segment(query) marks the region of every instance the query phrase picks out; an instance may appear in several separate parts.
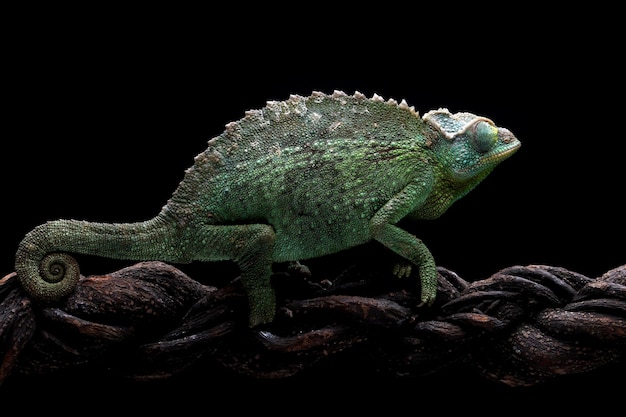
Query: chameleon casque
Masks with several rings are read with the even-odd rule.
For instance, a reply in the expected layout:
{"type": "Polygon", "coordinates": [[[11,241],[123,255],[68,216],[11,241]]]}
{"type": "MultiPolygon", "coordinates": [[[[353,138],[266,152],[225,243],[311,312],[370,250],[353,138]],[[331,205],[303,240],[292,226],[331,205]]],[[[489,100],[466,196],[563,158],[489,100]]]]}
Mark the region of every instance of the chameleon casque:
{"type": "Polygon", "coordinates": [[[53,220],[37,226],[24,237],[16,251],[15,270],[23,287],[34,299],[51,303],[71,293],[79,281],[79,268],[71,253],[131,260],[156,260],[175,263],[202,261],[232,260],[238,265],[249,305],[249,325],[253,327],[273,321],[275,313],[275,296],[270,280],[274,262],[292,262],[333,253],[375,240],[416,266],[420,275],[422,304],[431,305],[437,292],[436,264],[429,250],[421,240],[396,225],[402,218],[435,219],[485,178],[496,166],[519,148],[521,144],[509,130],[496,126],[490,119],[463,112],[452,114],[446,108],[427,112],[422,117],[404,101],[384,100],[376,94],[369,98],[358,92],[351,96],[337,90],[331,94],[316,92],[307,97],[293,95],[284,101],[268,101],[264,108],[247,112],[241,120],[226,124],[224,132],[208,141],[208,148],[197,156],[171,197],[156,216],[146,221],[130,223],[105,223],[76,220],[53,220]]]}

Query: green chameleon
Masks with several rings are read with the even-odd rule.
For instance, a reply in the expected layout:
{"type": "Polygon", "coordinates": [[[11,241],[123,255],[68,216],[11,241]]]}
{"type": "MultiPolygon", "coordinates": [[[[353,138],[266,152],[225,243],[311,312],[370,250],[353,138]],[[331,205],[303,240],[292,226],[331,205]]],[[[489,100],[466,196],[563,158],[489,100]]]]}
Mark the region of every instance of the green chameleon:
{"type": "MultiPolygon", "coordinates": [[[[227,124],[223,133],[208,141],[208,148],[198,155],[171,197],[154,218],[136,223],[105,223],[70,220],[50,221],[36,227],[25,236],[17,249],[15,269],[22,286],[35,299],[51,303],[71,293],[79,280],[79,268],[71,253],[130,260],[156,260],[175,263],[227,260],[236,262],[249,303],[249,325],[253,327],[273,321],[275,314],[275,295],[270,280],[274,262],[294,262],[333,253],[375,240],[416,266],[420,275],[422,304],[431,305],[437,292],[436,264],[429,250],[421,240],[396,225],[403,218],[434,219],[446,211],[450,205],[470,191],[500,163],[520,148],[520,143],[509,130],[498,127],[489,119],[468,113],[451,113],[446,109],[431,111],[421,116],[404,101],[384,100],[378,95],[368,98],[357,91],[353,96],[337,91],[329,95],[314,91],[309,97],[293,95],[284,101],[269,101],[264,108],[247,112],[241,120],[227,124]]],[[[396,275],[409,275],[411,267],[396,270],[396,275]]]]}

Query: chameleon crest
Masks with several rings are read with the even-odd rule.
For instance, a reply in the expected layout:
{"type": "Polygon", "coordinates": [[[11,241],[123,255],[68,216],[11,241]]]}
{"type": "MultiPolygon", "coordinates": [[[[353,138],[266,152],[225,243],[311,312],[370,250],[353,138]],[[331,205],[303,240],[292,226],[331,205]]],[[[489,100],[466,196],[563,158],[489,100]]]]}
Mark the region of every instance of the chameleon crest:
{"type": "Polygon", "coordinates": [[[239,266],[242,282],[248,297],[250,327],[272,322],[275,312],[275,296],[270,281],[273,262],[297,261],[333,253],[375,240],[404,258],[417,268],[420,277],[422,302],[429,305],[435,300],[437,280],[435,261],[424,242],[396,225],[402,218],[433,219],[444,213],[451,204],[471,190],[501,162],[517,150],[521,144],[508,130],[497,126],[489,119],[469,113],[450,113],[446,108],[428,112],[422,117],[404,101],[384,100],[378,95],[368,98],[357,92],[351,95],[336,91],[329,95],[314,91],[309,97],[293,95],[284,101],[270,101],[263,109],[248,111],[240,121],[228,123],[222,134],[208,141],[207,149],[198,155],[169,200],[153,218],[135,223],[101,223],[76,220],[54,220],[36,227],[25,236],[17,250],[15,268],[23,287],[33,298],[48,302],[56,301],[72,292],[79,278],[79,268],[71,253],[131,260],[158,260],[175,263],[198,261],[232,260],[239,266]]]}

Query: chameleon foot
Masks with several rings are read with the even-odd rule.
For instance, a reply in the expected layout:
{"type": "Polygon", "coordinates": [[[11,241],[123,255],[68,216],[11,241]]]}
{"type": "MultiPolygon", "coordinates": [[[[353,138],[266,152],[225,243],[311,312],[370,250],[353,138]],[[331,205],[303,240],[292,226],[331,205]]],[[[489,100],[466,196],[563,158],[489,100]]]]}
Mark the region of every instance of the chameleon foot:
{"type": "Polygon", "coordinates": [[[407,278],[411,275],[412,269],[412,264],[408,263],[395,263],[393,269],[393,274],[398,278],[407,278]]]}

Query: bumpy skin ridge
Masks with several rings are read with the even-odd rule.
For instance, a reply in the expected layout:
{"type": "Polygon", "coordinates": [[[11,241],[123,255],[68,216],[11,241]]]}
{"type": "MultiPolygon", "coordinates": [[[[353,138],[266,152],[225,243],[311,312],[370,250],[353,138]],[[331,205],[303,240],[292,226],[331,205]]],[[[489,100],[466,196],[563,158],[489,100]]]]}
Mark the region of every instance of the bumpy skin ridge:
{"type": "Polygon", "coordinates": [[[310,97],[292,96],[284,102],[269,102],[264,109],[249,112],[241,121],[227,124],[223,134],[210,141],[208,149],[196,157],[194,165],[187,171],[183,182],[168,204],[173,211],[184,212],[193,201],[194,208],[189,221],[200,220],[210,224],[234,224],[258,219],[262,222],[268,222],[281,231],[275,257],[277,261],[308,258],[333,252],[369,240],[368,221],[377,210],[413,178],[412,172],[434,163],[426,154],[412,152],[417,146],[424,147],[429,139],[424,135],[429,132],[415,111],[392,100],[368,99],[358,93],[352,96],[337,92],[330,96],[315,92],[310,97]],[[385,164],[381,157],[397,162],[386,175],[396,177],[387,184],[375,166],[385,164]],[[347,222],[355,231],[344,234],[347,222]],[[293,235],[308,236],[307,242],[293,235]]]}
{"type": "Polygon", "coordinates": [[[210,140],[206,150],[198,155],[167,203],[155,218],[142,222],[123,224],[92,223],[73,220],[58,220],[39,226],[25,236],[16,253],[16,269],[25,289],[35,298],[51,302],[71,292],[78,278],[78,266],[67,253],[82,253],[121,259],[156,260],[175,262],[233,260],[239,265],[243,284],[248,294],[251,326],[270,322],[274,317],[275,301],[269,278],[272,262],[301,260],[340,251],[375,239],[416,266],[421,278],[422,302],[432,304],[436,293],[436,275],[434,259],[422,241],[398,227],[396,223],[403,218],[430,219],[440,216],[455,201],[467,193],[519,147],[519,142],[507,129],[497,127],[490,119],[468,113],[451,114],[445,108],[429,112],[422,117],[404,101],[385,100],[376,95],[369,99],[358,92],[351,96],[336,90],[330,95],[314,92],[308,97],[293,95],[284,101],[271,101],[262,109],[248,111],[242,119],[227,124],[222,134],[210,140]]]}

